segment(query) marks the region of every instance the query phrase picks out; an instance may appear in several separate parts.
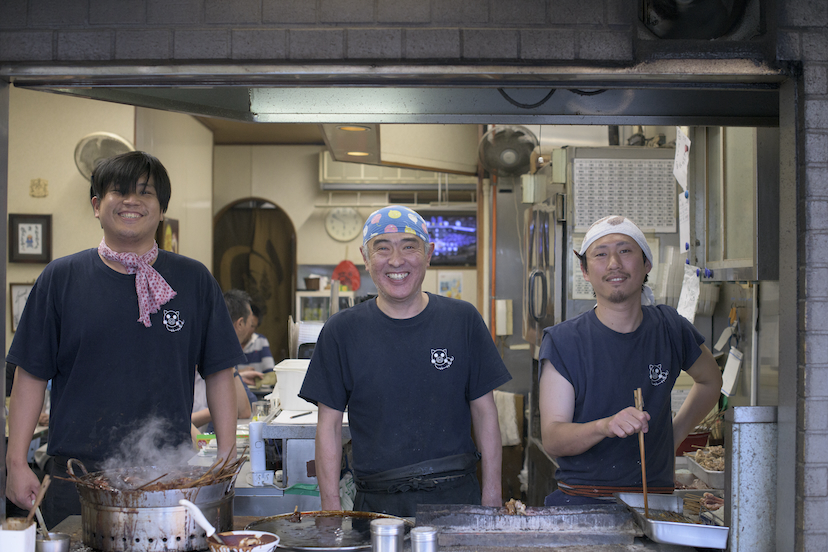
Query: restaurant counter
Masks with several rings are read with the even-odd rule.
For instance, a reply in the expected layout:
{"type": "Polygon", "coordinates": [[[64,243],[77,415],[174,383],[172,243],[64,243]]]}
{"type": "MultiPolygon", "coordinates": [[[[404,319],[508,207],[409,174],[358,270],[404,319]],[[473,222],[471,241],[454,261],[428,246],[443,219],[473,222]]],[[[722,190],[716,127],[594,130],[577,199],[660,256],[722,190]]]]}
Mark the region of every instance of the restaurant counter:
{"type": "MultiPolygon", "coordinates": [[[[588,544],[559,547],[539,545],[521,548],[531,552],[538,551],[565,550],[565,552],[694,552],[696,548],[655,543],[647,539],[635,538],[632,544],[610,544],[604,545],[588,544]]],[[[82,541],[81,515],[69,517],[55,527],[52,531],[70,534],[71,540],[70,552],[94,552],[91,548],[84,546],[82,541]]],[[[439,550],[446,552],[514,552],[515,546],[439,546],[439,550]]],[[[261,518],[253,516],[235,516],[234,521],[234,530],[242,530],[249,524],[261,518]]],[[[404,551],[410,551],[410,540],[406,539],[404,547],[404,551]]],[[[368,546],[366,550],[371,550],[368,546]]]]}

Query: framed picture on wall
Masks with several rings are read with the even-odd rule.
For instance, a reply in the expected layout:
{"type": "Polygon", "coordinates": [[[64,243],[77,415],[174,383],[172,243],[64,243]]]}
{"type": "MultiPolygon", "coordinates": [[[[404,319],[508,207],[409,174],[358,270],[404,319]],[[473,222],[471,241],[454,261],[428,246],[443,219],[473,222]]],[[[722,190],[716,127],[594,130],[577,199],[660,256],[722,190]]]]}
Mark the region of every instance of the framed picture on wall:
{"type": "Polygon", "coordinates": [[[165,219],[159,223],[159,225],[156,236],[156,240],[159,248],[170,252],[179,253],[179,221],[175,219],[171,219],[165,217],[165,219]]]}
{"type": "Polygon", "coordinates": [[[20,319],[27,300],[33,286],[31,283],[10,283],[10,301],[11,323],[11,331],[15,332],[19,324],[20,319]]]}
{"type": "Polygon", "coordinates": [[[8,234],[9,238],[9,262],[30,263],[47,263],[51,261],[52,255],[52,241],[51,214],[9,214],[8,234]]]}

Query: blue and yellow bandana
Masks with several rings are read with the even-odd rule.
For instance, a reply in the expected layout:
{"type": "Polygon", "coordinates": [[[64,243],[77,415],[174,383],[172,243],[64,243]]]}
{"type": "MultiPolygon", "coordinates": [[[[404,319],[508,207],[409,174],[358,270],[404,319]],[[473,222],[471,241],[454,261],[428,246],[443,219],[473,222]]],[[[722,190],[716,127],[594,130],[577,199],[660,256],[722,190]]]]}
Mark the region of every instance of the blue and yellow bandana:
{"type": "Polygon", "coordinates": [[[428,244],[430,240],[427,226],[423,218],[417,213],[409,208],[397,205],[393,205],[378,210],[371,214],[365,223],[363,230],[363,245],[376,236],[388,233],[405,233],[414,234],[428,244]]]}

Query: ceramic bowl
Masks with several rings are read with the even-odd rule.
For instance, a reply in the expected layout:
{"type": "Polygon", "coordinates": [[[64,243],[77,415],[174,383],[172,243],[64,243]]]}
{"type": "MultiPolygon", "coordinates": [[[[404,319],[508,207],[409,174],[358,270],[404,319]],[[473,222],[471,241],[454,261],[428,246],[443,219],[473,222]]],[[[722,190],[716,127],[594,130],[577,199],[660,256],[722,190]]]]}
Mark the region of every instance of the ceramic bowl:
{"type": "Polygon", "coordinates": [[[210,552],[271,552],[277,548],[280,539],[278,535],[266,532],[247,530],[249,531],[234,531],[217,533],[224,540],[224,545],[220,544],[212,537],[208,538],[208,543],[210,548],[210,552]]]}

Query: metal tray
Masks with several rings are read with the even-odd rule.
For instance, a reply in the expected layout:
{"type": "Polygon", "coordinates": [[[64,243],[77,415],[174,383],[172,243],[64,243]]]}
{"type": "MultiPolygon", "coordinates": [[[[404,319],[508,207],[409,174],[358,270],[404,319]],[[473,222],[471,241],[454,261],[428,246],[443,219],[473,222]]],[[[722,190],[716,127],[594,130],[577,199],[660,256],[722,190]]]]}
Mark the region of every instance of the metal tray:
{"type": "Polygon", "coordinates": [[[708,470],[701,466],[693,457],[687,456],[688,462],[688,469],[697,477],[709,485],[714,489],[724,489],[725,479],[725,471],[714,471],[708,470]]]}
{"type": "MultiPolygon", "coordinates": [[[[631,493],[615,493],[615,497],[618,503],[623,504],[629,509],[646,536],[655,542],[665,544],[671,544],[718,549],[726,549],[729,528],[709,525],[662,521],[655,520],[644,517],[644,505],[643,494],[631,493]]],[[[660,510],[678,513],[683,513],[683,497],[675,495],[648,494],[648,505],[651,515],[653,510],[660,510]]]]}

